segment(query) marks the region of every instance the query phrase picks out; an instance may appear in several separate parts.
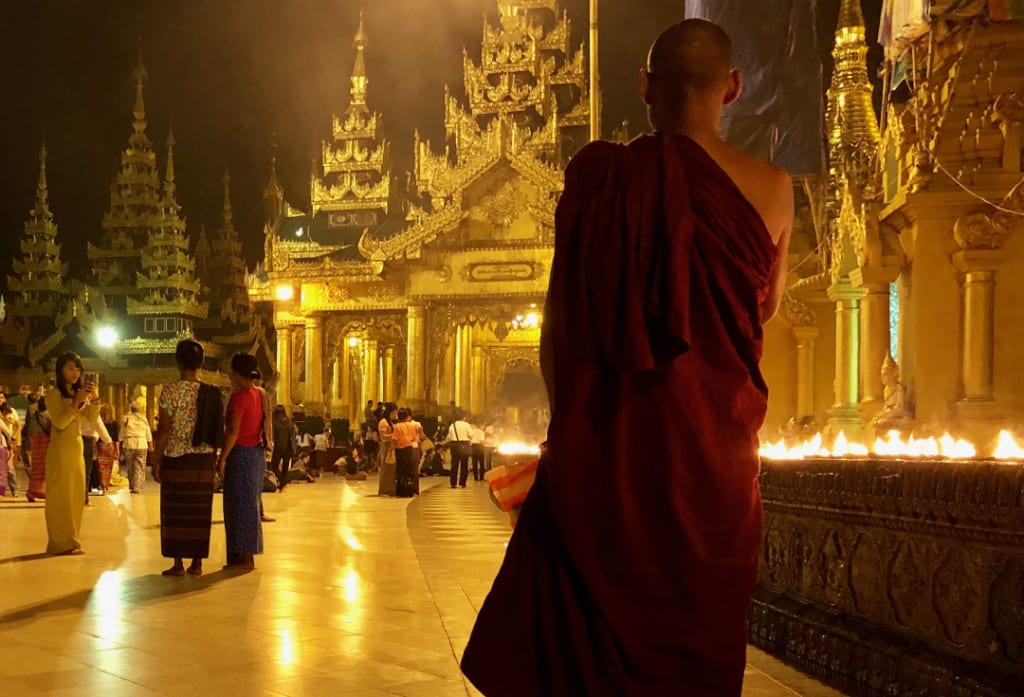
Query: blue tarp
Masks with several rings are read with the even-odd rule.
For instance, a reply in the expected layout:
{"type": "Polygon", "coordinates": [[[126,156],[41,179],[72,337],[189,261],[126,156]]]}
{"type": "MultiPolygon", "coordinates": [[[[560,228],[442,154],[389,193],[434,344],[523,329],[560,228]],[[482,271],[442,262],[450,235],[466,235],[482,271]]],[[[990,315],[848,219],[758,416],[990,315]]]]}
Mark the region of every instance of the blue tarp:
{"type": "Polygon", "coordinates": [[[745,75],[745,88],[740,100],[727,111],[724,127],[727,139],[735,146],[773,162],[794,175],[820,173],[824,168],[823,130],[824,116],[824,90],[821,58],[824,51],[818,29],[818,15],[814,0],[779,0],[753,3],[746,0],[685,0],[686,16],[703,18],[721,25],[732,37],[735,48],[735,64],[745,75]]]}

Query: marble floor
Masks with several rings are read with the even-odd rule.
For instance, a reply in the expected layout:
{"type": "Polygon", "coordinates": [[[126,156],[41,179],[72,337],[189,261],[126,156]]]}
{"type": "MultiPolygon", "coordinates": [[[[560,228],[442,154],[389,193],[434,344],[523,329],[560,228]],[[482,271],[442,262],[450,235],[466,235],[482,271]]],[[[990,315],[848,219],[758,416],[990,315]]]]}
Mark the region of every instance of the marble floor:
{"type": "MultiPolygon", "coordinates": [[[[159,555],[158,486],[150,482],[140,496],[124,491],[93,499],[83,525],[84,556],[50,558],[40,553],[46,541],[42,504],[7,498],[0,501],[0,693],[5,697],[47,695],[132,697],[136,695],[229,696],[465,697],[479,694],[463,680],[456,663],[501,558],[510,530],[481,485],[453,491],[438,479],[424,480],[424,494],[414,501],[377,498],[375,480],[352,484],[328,474],[315,484],[295,484],[282,494],[264,494],[266,512],[278,520],[264,526],[267,554],[257,558],[258,571],[242,575],[223,573],[224,543],[219,496],[216,501],[212,554],[203,577],[163,578],[159,572],[168,565],[159,555]]],[[[840,697],[835,693],[751,649],[744,697],[840,697]]]]}

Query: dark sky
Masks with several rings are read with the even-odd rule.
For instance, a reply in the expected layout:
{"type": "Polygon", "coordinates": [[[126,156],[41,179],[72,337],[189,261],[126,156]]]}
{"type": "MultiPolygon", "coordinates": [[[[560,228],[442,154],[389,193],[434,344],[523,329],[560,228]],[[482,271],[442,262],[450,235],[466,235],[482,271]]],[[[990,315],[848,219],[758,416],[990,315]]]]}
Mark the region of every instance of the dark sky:
{"type": "MultiPolygon", "coordinates": [[[[0,49],[7,87],[0,89],[0,183],[4,195],[0,199],[0,285],[5,286],[9,263],[34,196],[39,143],[46,136],[51,203],[74,275],[85,277],[84,242],[98,240],[113,178],[130,132],[134,87],[131,77],[141,35],[149,78],[145,93],[150,138],[156,143],[160,168],[164,166],[166,133],[172,117],[177,144],[175,158],[179,197],[191,229],[217,227],[221,205],[220,176],[224,161],[232,168],[235,218],[250,265],[262,254],[262,189],[267,177],[273,133],[278,143],[278,168],[290,201],[306,206],[308,173],[317,142],[329,136],[330,115],[347,105],[353,38],[359,10],[359,0],[34,0],[5,4],[0,49]]],[[[496,0],[366,0],[371,107],[383,113],[397,172],[411,167],[413,130],[417,128],[439,146],[443,133],[442,87],[448,82],[461,95],[463,45],[478,58],[483,15],[496,15],[496,0]]],[[[605,103],[605,133],[627,116],[636,129],[647,123],[637,92],[637,76],[648,46],[661,28],[683,16],[683,0],[602,0],[602,75],[605,103]]],[[[573,21],[576,45],[584,38],[587,0],[562,0],[573,21]]]]}

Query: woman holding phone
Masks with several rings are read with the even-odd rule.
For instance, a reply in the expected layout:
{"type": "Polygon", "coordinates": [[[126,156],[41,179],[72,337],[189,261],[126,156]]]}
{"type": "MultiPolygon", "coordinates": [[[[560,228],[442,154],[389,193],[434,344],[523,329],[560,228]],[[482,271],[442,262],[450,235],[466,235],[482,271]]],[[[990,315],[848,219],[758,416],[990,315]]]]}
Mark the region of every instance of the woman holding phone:
{"type": "Polygon", "coordinates": [[[46,486],[45,516],[48,534],[47,554],[83,554],[79,536],[86,494],[86,474],[80,418],[99,420],[99,407],[91,403],[95,396],[95,380],[83,382],[83,365],[79,355],[68,352],[60,355],[56,363],[55,387],[47,393],[46,400],[51,424],[50,441],[45,460],[46,486]]]}

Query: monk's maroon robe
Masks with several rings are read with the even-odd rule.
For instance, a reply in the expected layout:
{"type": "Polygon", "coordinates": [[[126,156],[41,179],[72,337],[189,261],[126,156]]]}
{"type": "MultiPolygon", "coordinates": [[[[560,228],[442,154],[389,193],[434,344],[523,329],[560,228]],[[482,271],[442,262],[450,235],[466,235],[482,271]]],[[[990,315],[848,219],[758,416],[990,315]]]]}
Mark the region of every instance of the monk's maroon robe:
{"type": "Polygon", "coordinates": [[[731,697],[740,695],[745,659],[746,618],[755,584],[762,515],[758,482],[758,433],[766,411],[767,388],[758,367],[762,346],[761,305],[769,289],[776,248],[760,217],[721,168],[699,145],[683,136],[642,136],[627,146],[596,142],[579,153],[566,170],[566,188],[557,211],[556,248],[543,327],[542,362],[553,408],[547,450],[508,547],[506,559],[480,614],[463,660],[464,673],[489,697],[637,696],[731,697]]]}

